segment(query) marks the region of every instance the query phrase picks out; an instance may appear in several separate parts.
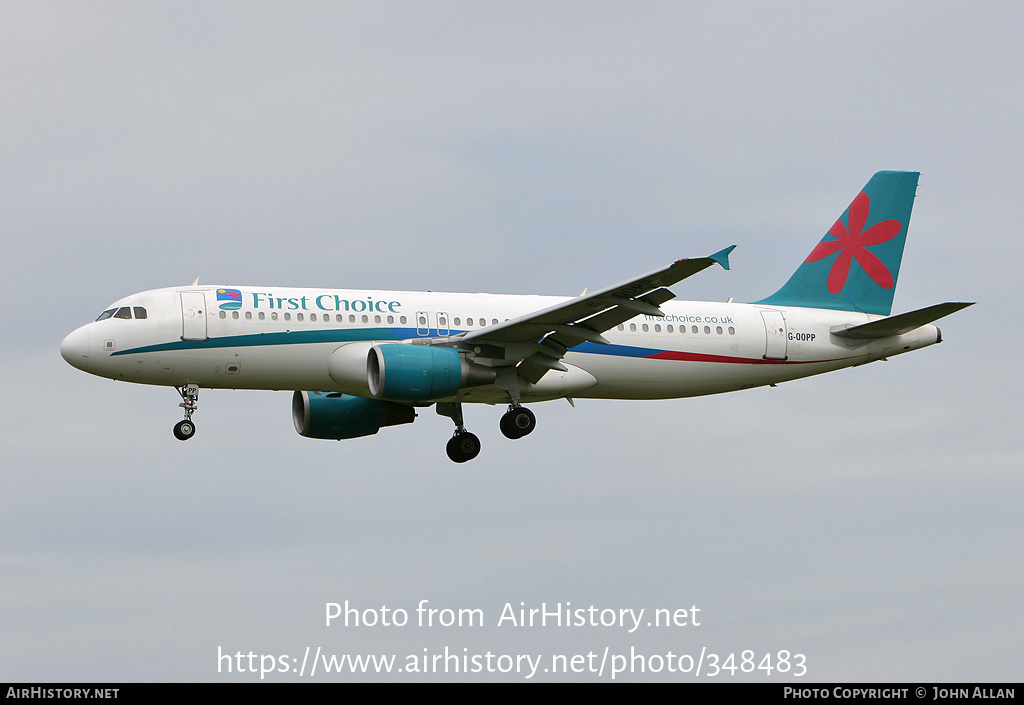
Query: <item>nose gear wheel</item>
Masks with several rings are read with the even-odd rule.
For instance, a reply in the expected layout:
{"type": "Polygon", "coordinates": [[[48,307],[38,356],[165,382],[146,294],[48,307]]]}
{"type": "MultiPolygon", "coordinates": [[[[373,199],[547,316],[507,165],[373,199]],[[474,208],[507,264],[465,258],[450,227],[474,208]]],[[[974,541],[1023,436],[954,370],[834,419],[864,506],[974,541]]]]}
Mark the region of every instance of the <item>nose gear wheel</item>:
{"type": "Polygon", "coordinates": [[[184,414],[185,418],[174,426],[173,431],[174,436],[179,440],[188,440],[194,436],[196,429],[195,424],[191,421],[191,417],[198,407],[197,403],[199,391],[198,385],[192,384],[187,384],[175,388],[178,392],[182,399],[182,403],[178,405],[184,409],[184,414]]]}

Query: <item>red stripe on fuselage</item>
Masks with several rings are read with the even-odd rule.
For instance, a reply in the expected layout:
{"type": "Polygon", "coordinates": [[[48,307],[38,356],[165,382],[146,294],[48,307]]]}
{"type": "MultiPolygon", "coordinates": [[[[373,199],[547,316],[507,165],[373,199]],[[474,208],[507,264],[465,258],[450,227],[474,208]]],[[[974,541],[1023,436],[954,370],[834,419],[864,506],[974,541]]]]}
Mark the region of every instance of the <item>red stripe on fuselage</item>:
{"type": "Polygon", "coordinates": [[[801,360],[797,361],[766,359],[743,358],[687,352],[677,351],[665,351],[654,355],[647,356],[643,359],[673,360],[678,361],[723,363],[734,364],[802,364],[830,362],[834,360],[801,360]]]}

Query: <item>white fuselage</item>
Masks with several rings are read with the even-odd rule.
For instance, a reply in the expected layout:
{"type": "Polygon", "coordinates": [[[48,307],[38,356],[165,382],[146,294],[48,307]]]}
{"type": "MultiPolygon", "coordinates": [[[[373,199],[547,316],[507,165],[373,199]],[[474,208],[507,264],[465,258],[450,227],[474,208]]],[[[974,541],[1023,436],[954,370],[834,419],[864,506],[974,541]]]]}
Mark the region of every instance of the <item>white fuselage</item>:
{"type": "MultiPolygon", "coordinates": [[[[109,308],[119,312],[76,329],[61,344],[62,355],[74,366],[99,376],[145,384],[180,386],[191,383],[204,388],[335,391],[367,395],[365,387],[338,373],[339,363],[365,358],[370,341],[380,343],[452,337],[548,307],[567,299],[540,296],[282,288],[197,286],[151,290],[121,299],[109,308]],[[218,292],[237,292],[237,300],[218,299],[218,292]]],[[[655,399],[704,395],[766,385],[857,365],[930,345],[941,340],[938,328],[928,324],[903,335],[871,340],[853,340],[832,335],[830,331],[882,318],[866,314],[819,309],[728,303],[671,301],[661,305],[665,317],[641,315],[603,334],[610,345],[588,342],[573,347],[562,360],[568,371],[551,370],[536,384],[523,387],[522,401],[567,397],[586,398],[655,399]]],[[[452,400],[494,403],[508,402],[507,392],[491,384],[461,390],[452,400]]],[[[498,367],[518,361],[513,345],[506,352],[507,362],[486,350],[467,351],[481,364],[498,367]]]]}

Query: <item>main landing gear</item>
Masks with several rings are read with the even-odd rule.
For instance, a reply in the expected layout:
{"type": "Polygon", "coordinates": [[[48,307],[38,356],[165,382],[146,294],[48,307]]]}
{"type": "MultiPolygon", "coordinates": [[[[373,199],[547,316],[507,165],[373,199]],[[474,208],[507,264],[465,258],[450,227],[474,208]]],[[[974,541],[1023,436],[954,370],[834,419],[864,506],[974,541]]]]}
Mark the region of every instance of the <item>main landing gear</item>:
{"type": "Polygon", "coordinates": [[[532,432],[536,426],[536,419],[533,412],[517,403],[513,403],[505,414],[500,418],[499,427],[503,435],[512,440],[521,438],[532,432]]]}
{"type": "Polygon", "coordinates": [[[464,430],[456,430],[456,432],[446,445],[446,451],[450,459],[457,463],[465,462],[474,458],[479,454],[481,447],[480,441],[476,435],[464,430]]]}
{"type": "Polygon", "coordinates": [[[435,409],[438,414],[451,418],[456,426],[456,431],[445,447],[448,456],[453,462],[462,463],[474,458],[480,453],[481,445],[478,437],[465,429],[461,402],[438,402],[435,409]]]}
{"type": "Polygon", "coordinates": [[[198,385],[192,384],[187,384],[176,388],[183,401],[179,406],[184,409],[185,418],[174,426],[173,433],[176,439],[184,441],[188,440],[194,436],[196,429],[194,424],[191,420],[191,416],[197,409],[197,404],[199,389],[198,385]]]}
{"type": "MultiPolygon", "coordinates": [[[[481,447],[479,439],[475,434],[468,432],[464,426],[461,402],[438,402],[435,407],[438,414],[452,419],[456,426],[456,430],[446,447],[447,456],[454,462],[461,463],[471,460],[479,454],[481,447]]],[[[517,403],[513,403],[501,418],[499,425],[501,431],[508,439],[519,439],[531,433],[536,428],[536,419],[533,412],[517,403]]]]}

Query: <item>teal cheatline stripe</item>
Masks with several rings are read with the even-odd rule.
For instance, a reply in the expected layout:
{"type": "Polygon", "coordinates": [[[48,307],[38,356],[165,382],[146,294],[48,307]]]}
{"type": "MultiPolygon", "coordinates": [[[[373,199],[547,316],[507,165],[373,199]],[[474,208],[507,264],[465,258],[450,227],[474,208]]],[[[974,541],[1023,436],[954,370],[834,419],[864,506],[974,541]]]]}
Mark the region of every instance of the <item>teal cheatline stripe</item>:
{"type": "Polygon", "coordinates": [[[828,309],[890,315],[919,176],[917,172],[882,171],[875,174],[783,287],[770,297],[754,302],[760,304],[828,309]]]}
{"type": "Polygon", "coordinates": [[[329,330],[306,330],[216,337],[203,341],[177,341],[129,349],[111,353],[111,356],[168,351],[213,349],[237,347],[288,345],[318,343],[340,343],[367,340],[400,340],[415,336],[415,329],[367,328],[365,329],[329,330]]]}
{"type": "MultiPolygon", "coordinates": [[[[111,353],[112,356],[169,351],[216,349],[239,347],[272,346],[320,343],[343,343],[370,340],[382,341],[389,340],[399,341],[418,338],[415,328],[368,328],[364,329],[330,330],[311,330],[216,337],[205,341],[177,341],[122,350],[111,353]]],[[[584,342],[574,347],[573,351],[597,354],[639,358],[653,356],[666,351],[660,349],[620,345],[606,345],[584,342]]]]}

